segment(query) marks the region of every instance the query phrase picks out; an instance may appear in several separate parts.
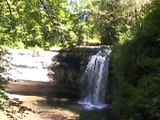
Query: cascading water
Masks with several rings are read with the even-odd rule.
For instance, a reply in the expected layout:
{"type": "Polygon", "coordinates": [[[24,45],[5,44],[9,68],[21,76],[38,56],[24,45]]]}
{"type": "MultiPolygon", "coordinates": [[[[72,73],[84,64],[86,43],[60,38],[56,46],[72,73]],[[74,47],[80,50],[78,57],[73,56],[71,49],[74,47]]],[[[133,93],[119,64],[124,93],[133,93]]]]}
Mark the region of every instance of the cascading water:
{"type": "Polygon", "coordinates": [[[109,56],[111,52],[111,49],[107,48],[109,49],[104,49],[100,51],[95,55],[92,56],[88,64],[84,74],[81,81],[82,81],[82,100],[78,101],[80,102],[78,103],[83,105],[85,109],[102,109],[108,106],[105,103],[106,88],[107,84],[108,72],[109,60],[109,56]]]}

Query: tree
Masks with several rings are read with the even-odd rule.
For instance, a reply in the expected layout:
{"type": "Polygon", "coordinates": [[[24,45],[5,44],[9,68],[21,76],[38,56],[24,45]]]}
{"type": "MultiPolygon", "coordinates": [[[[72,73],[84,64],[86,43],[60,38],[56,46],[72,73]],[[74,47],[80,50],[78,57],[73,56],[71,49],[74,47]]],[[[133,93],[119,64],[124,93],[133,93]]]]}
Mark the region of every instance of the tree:
{"type": "Polygon", "coordinates": [[[103,45],[104,44],[111,44],[111,45],[119,41],[122,42],[126,38],[131,38],[132,36],[132,31],[135,31],[136,26],[139,26],[138,21],[143,15],[143,8],[142,8],[146,1],[144,0],[141,4],[136,2],[136,0],[131,0],[133,1],[127,0],[104,0],[95,0],[92,2],[92,6],[91,8],[92,12],[92,16],[94,25],[94,29],[100,36],[103,45]]]}
{"type": "Polygon", "coordinates": [[[1,20],[0,27],[0,40],[1,38],[0,44],[12,46],[25,48],[29,46],[33,46],[31,47],[37,46],[42,47],[47,49],[51,46],[58,44],[61,46],[71,46],[77,44],[81,44],[83,40],[82,39],[84,38],[81,38],[85,32],[85,23],[79,22],[79,14],[77,14],[73,13],[69,10],[70,6],[65,0],[37,0],[29,1],[29,2],[25,0],[15,0],[11,1],[7,0],[0,3],[0,15],[1,13],[0,20],[1,20]]]}
{"type": "Polygon", "coordinates": [[[159,20],[160,16],[160,8],[159,10],[160,0],[155,0],[153,3],[147,6],[146,15],[141,22],[141,26],[139,26],[133,38],[129,41],[127,41],[122,44],[118,44],[113,51],[113,56],[114,74],[118,80],[117,88],[114,92],[114,99],[113,104],[115,113],[116,113],[120,120],[133,120],[137,119],[146,120],[156,120],[160,119],[160,110],[159,112],[160,98],[159,94],[160,92],[159,86],[160,80],[160,68],[159,70],[160,62],[160,55],[158,54],[160,50],[160,40],[159,42],[160,36],[160,24],[159,20]]]}

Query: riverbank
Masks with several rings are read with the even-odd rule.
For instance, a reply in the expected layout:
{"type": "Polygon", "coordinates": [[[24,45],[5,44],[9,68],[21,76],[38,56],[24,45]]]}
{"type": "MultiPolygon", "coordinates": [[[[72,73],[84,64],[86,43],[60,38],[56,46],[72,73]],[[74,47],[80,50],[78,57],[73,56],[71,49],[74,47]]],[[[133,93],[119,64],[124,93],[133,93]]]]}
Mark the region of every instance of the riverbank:
{"type": "Polygon", "coordinates": [[[44,97],[38,96],[29,96],[23,95],[9,94],[10,102],[10,107],[5,109],[3,112],[1,110],[0,115],[1,116],[0,120],[32,120],[36,118],[38,120],[77,120],[79,119],[79,116],[77,112],[78,108],[75,104],[74,106],[74,101],[72,101],[66,98],[53,98],[49,99],[49,100],[44,97]]]}

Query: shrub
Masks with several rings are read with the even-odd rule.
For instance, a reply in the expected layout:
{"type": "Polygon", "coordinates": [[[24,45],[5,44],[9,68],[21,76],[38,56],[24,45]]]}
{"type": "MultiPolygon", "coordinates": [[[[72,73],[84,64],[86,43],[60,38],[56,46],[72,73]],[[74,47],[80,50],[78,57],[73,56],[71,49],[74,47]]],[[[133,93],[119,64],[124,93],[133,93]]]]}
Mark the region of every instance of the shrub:
{"type": "MultiPolygon", "coordinates": [[[[5,104],[6,106],[7,101],[7,97],[5,89],[7,84],[7,81],[3,78],[1,74],[0,75],[0,109],[4,108],[5,104]]],[[[0,48],[0,73],[1,73],[5,72],[5,69],[3,63],[3,57],[2,57],[5,53],[6,55],[6,50],[2,48],[0,48]]]]}

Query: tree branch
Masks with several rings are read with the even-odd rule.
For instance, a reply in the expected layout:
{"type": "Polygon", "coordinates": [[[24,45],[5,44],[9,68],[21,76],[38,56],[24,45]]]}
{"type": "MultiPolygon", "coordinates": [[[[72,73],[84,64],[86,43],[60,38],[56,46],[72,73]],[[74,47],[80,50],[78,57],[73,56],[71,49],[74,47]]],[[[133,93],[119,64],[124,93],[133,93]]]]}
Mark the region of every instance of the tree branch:
{"type": "Polygon", "coordinates": [[[8,0],[6,0],[7,5],[9,9],[10,15],[11,17],[12,13],[10,5],[10,1],[8,0]]]}
{"type": "Polygon", "coordinates": [[[39,0],[44,9],[47,13],[48,14],[49,13],[48,10],[47,6],[46,6],[42,0],[39,0]]]}

